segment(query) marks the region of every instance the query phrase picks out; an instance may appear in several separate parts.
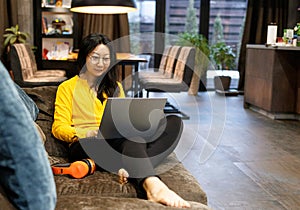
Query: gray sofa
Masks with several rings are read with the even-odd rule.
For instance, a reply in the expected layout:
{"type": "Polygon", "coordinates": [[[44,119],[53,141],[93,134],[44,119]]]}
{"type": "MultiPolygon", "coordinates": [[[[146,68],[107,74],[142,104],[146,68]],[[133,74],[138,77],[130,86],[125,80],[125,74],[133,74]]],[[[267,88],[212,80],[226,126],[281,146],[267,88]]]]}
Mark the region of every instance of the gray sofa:
{"type": "MultiPolygon", "coordinates": [[[[122,187],[119,185],[119,176],[109,173],[96,171],[93,175],[88,176],[82,179],[75,179],[66,175],[58,176],[54,176],[55,180],[58,200],[56,209],[61,210],[68,209],[72,210],[77,209],[133,209],[176,209],[146,200],[137,198],[137,194],[134,186],[128,183],[122,187]]],[[[39,109],[39,114],[36,123],[40,126],[44,133],[46,138],[45,143],[45,147],[49,157],[50,164],[61,163],[68,162],[67,155],[67,144],[54,138],[51,133],[51,127],[53,119],[54,103],[56,91],[56,86],[42,86],[44,87],[24,88],[25,92],[35,101],[39,109]]],[[[207,198],[205,193],[197,181],[184,167],[178,160],[173,152],[156,170],[163,172],[160,175],[161,178],[169,187],[191,203],[193,209],[209,209],[207,206],[207,198]]],[[[4,206],[5,202],[0,190],[0,206],[4,206]]]]}

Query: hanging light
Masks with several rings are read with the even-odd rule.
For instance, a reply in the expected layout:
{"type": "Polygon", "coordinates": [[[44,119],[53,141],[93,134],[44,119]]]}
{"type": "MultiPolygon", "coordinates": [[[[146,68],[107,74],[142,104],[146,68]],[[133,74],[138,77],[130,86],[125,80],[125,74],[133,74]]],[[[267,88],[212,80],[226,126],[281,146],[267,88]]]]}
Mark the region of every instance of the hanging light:
{"type": "Polygon", "coordinates": [[[134,11],[136,11],[136,5],[134,0],[72,0],[71,7],[70,11],[75,12],[81,13],[98,14],[119,14],[126,13],[134,11]]]}

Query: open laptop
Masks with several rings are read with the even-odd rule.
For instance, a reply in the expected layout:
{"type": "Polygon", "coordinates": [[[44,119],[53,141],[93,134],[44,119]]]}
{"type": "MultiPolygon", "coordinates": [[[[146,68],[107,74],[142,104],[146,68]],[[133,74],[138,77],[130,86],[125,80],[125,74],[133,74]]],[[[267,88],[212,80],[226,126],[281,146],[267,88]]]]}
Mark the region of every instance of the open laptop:
{"type": "Polygon", "coordinates": [[[160,123],[165,119],[165,115],[163,110],[167,100],[166,98],[108,98],[100,125],[97,138],[111,139],[122,138],[142,137],[148,139],[155,135],[158,129],[160,123]]]}

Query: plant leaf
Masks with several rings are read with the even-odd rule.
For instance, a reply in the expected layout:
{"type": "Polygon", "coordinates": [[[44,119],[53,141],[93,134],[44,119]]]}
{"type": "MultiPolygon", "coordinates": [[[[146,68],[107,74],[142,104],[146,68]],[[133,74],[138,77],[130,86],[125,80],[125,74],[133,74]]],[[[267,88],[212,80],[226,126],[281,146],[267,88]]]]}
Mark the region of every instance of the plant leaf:
{"type": "Polygon", "coordinates": [[[5,31],[10,33],[15,34],[13,29],[9,28],[8,28],[6,29],[5,30],[5,31]]]}
{"type": "Polygon", "coordinates": [[[10,39],[10,43],[11,45],[15,43],[17,39],[17,37],[15,36],[10,39]]]}
{"type": "Polygon", "coordinates": [[[18,42],[21,43],[25,43],[26,41],[26,39],[21,38],[23,37],[18,37],[18,42]]]}
{"type": "Polygon", "coordinates": [[[15,33],[18,33],[19,29],[19,25],[18,24],[13,28],[15,29],[15,33]]]}
{"type": "Polygon", "coordinates": [[[3,45],[4,45],[5,48],[8,44],[10,40],[10,38],[6,38],[3,45]]]}
{"type": "Polygon", "coordinates": [[[16,36],[13,34],[4,34],[3,36],[4,38],[7,37],[16,36]]]}
{"type": "Polygon", "coordinates": [[[30,38],[28,36],[23,33],[20,33],[19,36],[19,38],[26,40],[28,38],[30,38]]]}

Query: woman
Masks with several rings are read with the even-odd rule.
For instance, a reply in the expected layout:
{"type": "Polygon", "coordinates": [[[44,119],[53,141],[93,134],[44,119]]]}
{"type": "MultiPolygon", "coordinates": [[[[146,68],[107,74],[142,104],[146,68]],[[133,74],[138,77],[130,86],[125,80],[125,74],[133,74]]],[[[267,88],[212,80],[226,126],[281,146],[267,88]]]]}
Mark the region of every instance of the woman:
{"type": "MultiPolygon", "coordinates": [[[[88,157],[80,145],[80,139],[97,135],[98,130],[106,103],[107,97],[125,97],[121,83],[117,82],[117,76],[115,67],[116,61],[116,56],[110,41],[107,37],[101,34],[91,34],[86,37],[82,41],[78,56],[78,65],[81,70],[79,74],[64,82],[58,87],[55,104],[54,122],[52,128],[52,132],[55,137],[63,141],[70,143],[70,161],[80,160],[88,157]]],[[[112,141],[111,139],[107,142],[115,151],[119,152],[121,157],[125,156],[139,159],[138,164],[125,160],[117,160],[114,165],[119,166],[120,164],[128,171],[130,178],[129,180],[136,184],[139,195],[145,193],[148,200],[175,207],[190,207],[190,204],[168,188],[155,173],[153,168],[159,164],[165,157],[171,153],[177,144],[182,131],[182,122],[180,118],[175,116],[167,116],[163,133],[154,141],[148,143],[137,137],[140,141],[133,141],[123,138],[112,141]],[[143,172],[143,176],[137,176],[131,177],[136,171],[143,172]]],[[[97,165],[98,170],[106,170],[97,165]]],[[[98,141],[106,141],[103,138],[98,141]]],[[[110,172],[116,173],[115,170],[110,172]]]]}

